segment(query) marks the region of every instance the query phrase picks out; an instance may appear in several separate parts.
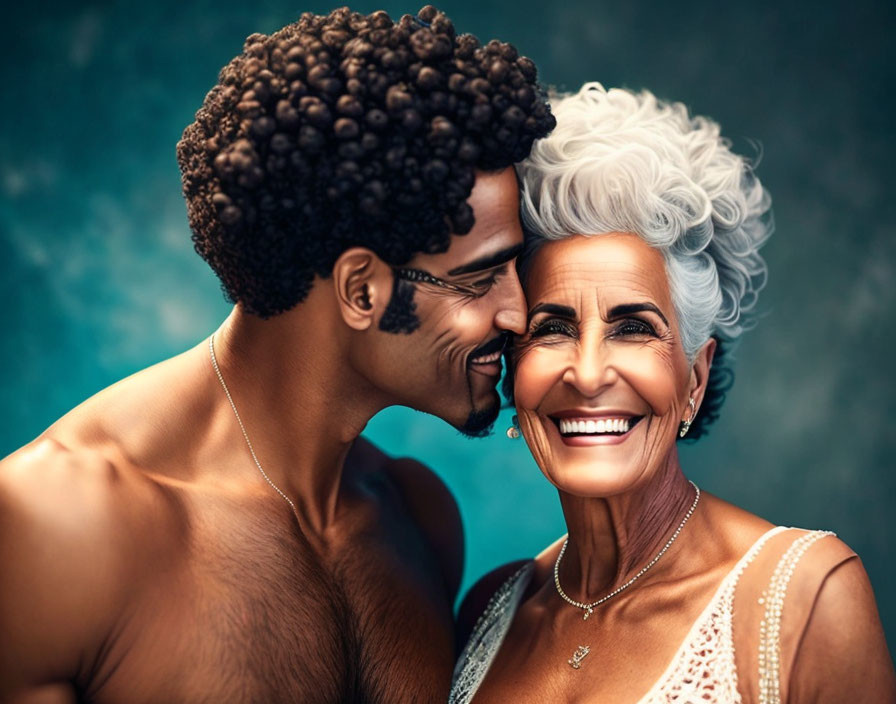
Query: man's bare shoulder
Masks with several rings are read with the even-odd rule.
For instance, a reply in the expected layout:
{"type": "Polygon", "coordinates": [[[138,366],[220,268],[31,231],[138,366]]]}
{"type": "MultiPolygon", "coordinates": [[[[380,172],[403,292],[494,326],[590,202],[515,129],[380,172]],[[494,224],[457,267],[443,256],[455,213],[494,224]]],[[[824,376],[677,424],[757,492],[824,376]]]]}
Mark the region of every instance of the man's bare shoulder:
{"type": "Polygon", "coordinates": [[[70,448],[50,437],[41,437],[0,462],[0,565],[0,628],[9,647],[0,661],[0,679],[14,691],[50,682],[62,673],[71,677],[85,657],[94,655],[115,624],[134,581],[135,555],[139,554],[133,523],[141,514],[140,501],[129,501],[138,494],[128,489],[129,479],[98,452],[70,448]]]}
{"type": "Polygon", "coordinates": [[[142,534],[150,535],[156,531],[139,531],[140,524],[152,518],[164,520],[163,516],[152,514],[154,484],[138,472],[111,461],[101,450],[84,446],[69,446],[48,435],[44,435],[0,462],[0,513],[2,524],[0,539],[5,549],[15,549],[17,567],[38,570],[49,567],[55,575],[83,573],[83,580],[94,581],[127,567],[128,557],[139,542],[142,534]],[[40,550],[28,551],[21,546],[36,542],[42,546],[40,550]]]}
{"type": "Polygon", "coordinates": [[[120,480],[117,468],[97,451],[86,448],[73,448],[46,433],[0,462],[0,505],[5,516],[15,515],[20,520],[16,525],[49,532],[56,531],[61,539],[70,534],[82,539],[88,532],[104,522],[114,505],[110,498],[120,480]]]}
{"type": "Polygon", "coordinates": [[[411,506],[436,512],[436,518],[448,518],[455,513],[459,519],[456,501],[443,480],[431,469],[416,459],[405,457],[392,457],[365,438],[359,437],[354,444],[347,462],[351,462],[355,468],[361,468],[363,472],[387,475],[402,492],[407,503],[411,506]]]}
{"type": "Polygon", "coordinates": [[[387,477],[400,493],[408,513],[424,534],[438,555],[448,590],[452,598],[456,595],[462,577],[464,554],[464,541],[461,517],[456,501],[448,488],[439,476],[427,466],[412,458],[392,458],[363,437],[355,441],[350,459],[364,464],[366,471],[379,473],[387,477]]]}
{"type": "Polygon", "coordinates": [[[125,595],[134,580],[139,579],[148,559],[154,560],[166,552],[166,536],[175,535],[178,517],[167,490],[140,471],[110,459],[104,450],[87,446],[70,446],[47,434],[0,461],[0,564],[15,565],[22,586],[30,579],[36,597],[46,591],[47,598],[57,601],[55,608],[65,608],[64,602],[57,590],[61,589],[73,600],[91,593],[93,602],[99,594],[112,601],[125,595]]]}

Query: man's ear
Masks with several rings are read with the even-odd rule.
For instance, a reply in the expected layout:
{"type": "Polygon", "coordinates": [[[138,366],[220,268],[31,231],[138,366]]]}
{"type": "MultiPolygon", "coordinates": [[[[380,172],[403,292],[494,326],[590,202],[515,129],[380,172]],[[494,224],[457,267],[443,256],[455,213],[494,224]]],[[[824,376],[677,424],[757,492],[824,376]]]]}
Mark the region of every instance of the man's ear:
{"type": "Polygon", "coordinates": [[[694,399],[697,409],[699,409],[706,391],[711,367],[717,344],[715,338],[710,338],[697,352],[691,370],[689,386],[689,396],[694,399]]]}
{"type": "Polygon", "coordinates": [[[335,262],[332,272],[332,277],[338,305],[342,316],[347,325],[356,330],[366,330],[381,314],[391,296],[392,282],[391,269],[373,252],[367,248],[353,247],[343,252],[335,262]]]}

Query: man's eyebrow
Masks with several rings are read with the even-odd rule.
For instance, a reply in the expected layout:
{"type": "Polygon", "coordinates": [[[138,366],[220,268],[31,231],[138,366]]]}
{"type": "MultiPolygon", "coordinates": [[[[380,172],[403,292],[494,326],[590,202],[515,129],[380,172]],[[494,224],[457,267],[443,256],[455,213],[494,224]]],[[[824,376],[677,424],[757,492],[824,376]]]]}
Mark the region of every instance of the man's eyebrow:
{"type": "Polygon", "coordinates": [[[517,257],[523,249],[524,245],[520,243],[505,249],[492,253],[448,271],[448,275],[452,276],[477,272],[489,269],[505,263],[517,257]]]}
{"type": "Polygon", "coordinates": [[[653,303],[644,302],[642,303],[620,304],[610,309],[608,314],[610,320],[614,319],[635,313],[647,311],[652,312],[659,316],[667,328],[669,324],[663,313],[653,303]]]}
{"type": "Polygon", "coordinates": [[[527,326],[535,315],[542,313],[547,313],[560,316],[568,319],[575,320],[576,316],[576,312],[574,308],[562,305],[550,303],[542,303],[533,307],[529,312],[527,318],[527,326]]]}

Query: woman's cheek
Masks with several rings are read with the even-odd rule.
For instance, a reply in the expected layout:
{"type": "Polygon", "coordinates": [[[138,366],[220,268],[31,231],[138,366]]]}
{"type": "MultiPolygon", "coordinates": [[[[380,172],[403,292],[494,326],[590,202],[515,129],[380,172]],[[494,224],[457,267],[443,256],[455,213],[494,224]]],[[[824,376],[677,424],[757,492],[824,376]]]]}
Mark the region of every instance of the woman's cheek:
{"type": "Polygon", "coordinates": [[[686,381],[686,377],[668,357],[648,348],[629,352],[624,362],[620,364],[617,369],[630,387],[645,401],[655,416],[664,416],[676,409],[679,396],[686,381]]]}
{"type": "Polygon", "coordinates": [[[556,382],[558,374],[556,360],[551,359],[556,356],[545,350],[532,349],[523,353],[516,363],[514,383],[514,397],[516,405],[519,410],[534,411],[540,406],[544,398],[556,382]]]}

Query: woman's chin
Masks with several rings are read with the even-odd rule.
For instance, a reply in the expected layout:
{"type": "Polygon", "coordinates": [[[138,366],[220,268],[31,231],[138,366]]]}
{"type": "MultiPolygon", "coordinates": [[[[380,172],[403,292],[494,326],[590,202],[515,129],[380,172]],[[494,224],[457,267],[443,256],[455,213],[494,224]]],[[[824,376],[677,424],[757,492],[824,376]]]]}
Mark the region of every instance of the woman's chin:
{"type": "Polygon", "coordinates": [[[564,493],[585,498],[604,498],[626,493],[634,488],[644,476],[644,467],[612,462],[596,462],[592,460],[564,462],[561,466],[555,465],[550,472],[545,471],[546,477],[556,488],[564,493]]]}

